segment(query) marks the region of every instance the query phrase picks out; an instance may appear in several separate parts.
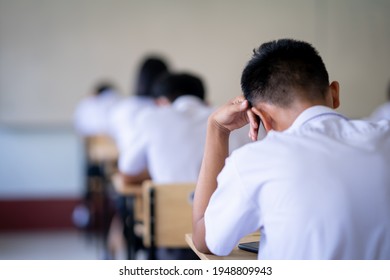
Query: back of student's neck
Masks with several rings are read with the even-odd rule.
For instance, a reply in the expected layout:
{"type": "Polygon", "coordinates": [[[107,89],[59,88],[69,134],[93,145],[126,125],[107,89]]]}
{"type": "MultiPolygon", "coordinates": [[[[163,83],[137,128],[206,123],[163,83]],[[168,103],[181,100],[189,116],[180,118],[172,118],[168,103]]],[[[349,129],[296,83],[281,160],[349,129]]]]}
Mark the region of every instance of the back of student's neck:
{"type": "Polygon", "coordinates": [[[293,103],[286,107],[282,107],[277,105],[269,104],[262,104],[261,109],[268,119],[268,130],[283,131],[289,128],[300,114],[307,109],[314,106],[320,105],[329,107],[325,101],[319,101],[321,100],[315,101],[297,100],[293,102],[293,103]]]}

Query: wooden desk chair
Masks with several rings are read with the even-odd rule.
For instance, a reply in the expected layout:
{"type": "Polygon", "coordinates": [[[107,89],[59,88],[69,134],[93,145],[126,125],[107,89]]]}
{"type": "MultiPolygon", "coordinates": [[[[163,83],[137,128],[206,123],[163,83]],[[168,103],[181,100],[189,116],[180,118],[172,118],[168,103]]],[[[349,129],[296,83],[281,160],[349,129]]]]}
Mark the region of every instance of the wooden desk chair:
{"type": "Polygon", "coordinates": [[[156,184],[151,181],[146,181],[143,185],[144,211],[144,246],[150,248],[150,259],[155,259],[155,252],[156,248],[190,248],[185,239],[185,234],[192,231],[192,206],[193,192],[195,188],[195,183],[156,184]]]}
{"type": "Polygon", "coordinates": [[[106,247],[106,241],[110,223],[114,210],[109,195],[109,183],[111,174],[115,172],[117,168],[118,150],[114,141],[109,135],[97,135],[95,136],[89,136],[84,139],[86,163],[86,187],[84,197],[84,203],[87,207],[90,214],[90,219],[85,229],[94,231],[97,230],[103,235],[103,246],[106,247]]]}
{"type": "Polygon", "coordinates": [[[125,183],[119,173],[114,173],[111,178],[111,182],[113,186],[116,193],[124,199],[126,208],[122,209],[121,216],[124,228],[123,234],[126,241],[127,247],[127,255],[128,259],[134,259],[137,250],[140,243],[142,246],[142,241],[141,239],[143,235],[142,227],[138,226],[143,224],[143,193],[141,184],[131,184],[125,183]],[[139,232],[142,232],[137,234],[136,227],[140,228],[139,232]]]}

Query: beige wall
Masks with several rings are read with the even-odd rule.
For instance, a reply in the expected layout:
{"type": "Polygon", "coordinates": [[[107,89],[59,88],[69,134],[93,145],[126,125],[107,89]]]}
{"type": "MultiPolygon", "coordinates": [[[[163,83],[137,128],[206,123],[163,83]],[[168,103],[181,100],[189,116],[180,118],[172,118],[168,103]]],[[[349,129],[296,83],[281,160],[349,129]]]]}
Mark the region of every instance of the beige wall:
{"type": "Polygon", "coordinates": [[[364,117],[385,99],[385,89],[390,76],[390,1],[380,0],[302,0],[296,1],[244,0],[240,1],[210,0],[187,1],[177,0],[66,0],[0,0],[0,123],[31,123],[35,124],[58,123],[70,123],[73,110],[78,100],[85,95],[97,79],[109,77],[116,82],[123,93],[128,94],[131,90],[136,68],[142,56],[151,52],[165,55],[175,70],[189,70],[202,74],[207,85],[210,102],[217,105],[240,93],[239,81],[242,68],[251,55],[252,49],[267,40],[283,37],[291,37],[312,42],[323,57],[332,78],[341,82],[342,105],[340,111],[352,117],[364,117]]]}

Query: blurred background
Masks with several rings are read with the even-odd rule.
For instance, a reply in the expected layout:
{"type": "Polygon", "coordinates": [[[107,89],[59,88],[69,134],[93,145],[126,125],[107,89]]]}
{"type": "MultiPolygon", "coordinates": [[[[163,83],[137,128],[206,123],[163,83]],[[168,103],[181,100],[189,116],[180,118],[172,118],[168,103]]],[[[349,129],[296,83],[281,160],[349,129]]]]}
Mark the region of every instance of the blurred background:
{"type": "Polygon", "coordinates": [[[82,245],[65,245],[60,248],[55,238],[79,243],[79,233],[75,232],[71,217],[74,207],[80,202],[84,188],[84,159],[83,144],[73,127],[73,113],[78,102],[90,92],[97,79],[107,79],[113,82],[124,96],[132,94],[138,64],[143,57],[150,54],[157,54],[166,58],[174,70],[189,70],[200,74],[206,83],[209,103],[217,106],[240,93],[240,78],[242,69],[256,47],[265,41],[286,37],[308,41],[319,51],[328,69],[331,80],[339,80],[341,89],[341,112],[352,118],[364,118],[387,99],[385,93],[390,76],[390,0],[385,0],[241,0],[163,0],[0,0],[0,259],[100,258],[99,252],[93,245],[91,250],[75,254],[75,248],[89,247],[82,234],[82,245]],[[53,238],[46,232],[57,232],[50,246],[55,251],[52,255],[49,249],[40,250],[32,249],[30,243],[40,244],[35,237],[53,238]],[[29,238],[31,242],[22,243],[29,238]]]}

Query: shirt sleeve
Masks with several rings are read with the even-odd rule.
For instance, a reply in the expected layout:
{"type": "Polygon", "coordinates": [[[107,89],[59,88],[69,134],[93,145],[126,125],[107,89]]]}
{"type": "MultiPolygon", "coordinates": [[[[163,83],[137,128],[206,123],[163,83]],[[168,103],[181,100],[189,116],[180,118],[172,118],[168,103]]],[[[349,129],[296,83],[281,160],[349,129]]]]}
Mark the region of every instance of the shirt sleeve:
{"type": "Polygon", "coordinates": [[[243,183],[236,168],[234,160],[231,157],[227,159],[225,166],[217,178],[218,186],[211,198],[205,213],[206,244],[211,252],[216,255],[224,256],[229,254],[237,244],[241,238],[259,229],[259,212],[254,201],[255,198],[249,193],[246,187],[243,183]]]}

